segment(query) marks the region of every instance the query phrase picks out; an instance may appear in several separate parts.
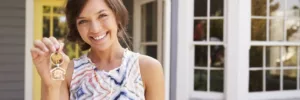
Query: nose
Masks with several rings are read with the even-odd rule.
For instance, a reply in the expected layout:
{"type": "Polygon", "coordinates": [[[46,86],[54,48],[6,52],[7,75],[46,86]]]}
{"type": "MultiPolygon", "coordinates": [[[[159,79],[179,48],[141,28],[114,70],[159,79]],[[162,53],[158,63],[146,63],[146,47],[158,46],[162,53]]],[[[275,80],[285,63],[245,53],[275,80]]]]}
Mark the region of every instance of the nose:
{"type": "Polygon", "coordinates": [[[91,21],[90,26],[89,32],[90,31],[92,33],[98,33],[101,29],[102,27],[100,22],[96,21],[91,21]]]}

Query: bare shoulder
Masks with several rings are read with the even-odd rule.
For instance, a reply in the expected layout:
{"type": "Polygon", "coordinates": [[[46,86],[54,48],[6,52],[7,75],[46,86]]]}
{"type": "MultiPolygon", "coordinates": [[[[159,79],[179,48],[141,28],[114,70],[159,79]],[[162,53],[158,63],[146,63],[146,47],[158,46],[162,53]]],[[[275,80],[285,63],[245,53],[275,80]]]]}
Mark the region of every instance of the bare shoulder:
{"type": "Polygon", "coordinates": [[[144,84],[145,92],[145,99],[148,100],[164,100],[164,79],[163,68],[160,62],[157,60],[151,57],[143,55],[140,55],[139,58],[139,62],[142,79],[144,84]]]}
{"type": "Polygon", "coordinates": [[[139,63],[141,70],[157,71],[162,71],[162,67],[161,63],[157,60],[153,58],[146,55],[140,55],[139,58],[139,63]]]}
{"type": "Polygon", "coordinates": [[[163,79],[163,68],[160,62],[157,60],[151,57],[144,55],[140,55],[139,58],[139,64],[142,77],[144,83],[146,87],[150,85],[148,84],[152,82],[149,80],[158,79],[163,79]]]}

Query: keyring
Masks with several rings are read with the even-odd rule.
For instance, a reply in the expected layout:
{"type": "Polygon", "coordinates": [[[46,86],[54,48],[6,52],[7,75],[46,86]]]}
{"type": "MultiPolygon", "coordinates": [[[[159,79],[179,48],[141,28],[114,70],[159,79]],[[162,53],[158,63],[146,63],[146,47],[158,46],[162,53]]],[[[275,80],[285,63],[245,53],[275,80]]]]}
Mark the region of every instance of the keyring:
{"type": "Polygon", "coordinates": [[[51,64],[55,66],[54,68],[50,70],[51,78],[54,80],[64,80],[65,78],[66,70],[61,67],[60,67],[63,63],[63,54],[58,52],[58,51],[55,52],[50,55],[50,60],[51,64]]]}

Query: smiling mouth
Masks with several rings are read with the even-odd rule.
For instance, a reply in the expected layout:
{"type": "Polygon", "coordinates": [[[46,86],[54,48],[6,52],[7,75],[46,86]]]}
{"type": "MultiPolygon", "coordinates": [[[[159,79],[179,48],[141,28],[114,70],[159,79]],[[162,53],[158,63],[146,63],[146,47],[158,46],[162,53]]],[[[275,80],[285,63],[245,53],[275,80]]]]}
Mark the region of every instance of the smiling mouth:
{"type": "Polygon", "coordinates": [[[100,40],[107,36],[108,33],[98,36],[94,37],[91,37],[95,40],[100,40]]]}

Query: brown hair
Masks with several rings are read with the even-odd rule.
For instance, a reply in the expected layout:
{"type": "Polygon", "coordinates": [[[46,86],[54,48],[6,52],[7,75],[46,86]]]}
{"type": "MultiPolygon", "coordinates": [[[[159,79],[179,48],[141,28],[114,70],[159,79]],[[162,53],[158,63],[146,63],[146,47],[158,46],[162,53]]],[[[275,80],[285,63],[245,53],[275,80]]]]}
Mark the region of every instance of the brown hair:
{"type": "MultiPolygon", "coordinates": [[[[86,50],[90,49],[90,45],[84,42],[79,33],[77,29],[76,22],[77,16],[78,18],[82,10],[88,1],[89,0],[68,0],[66,5],[66,9],[65,12],[68,26],[69,30],[68,35],[67,33],[67,38],[69,41],[79,43],[81,50],[86,50]]],[[[129,47],[128,42],[130,42],[129,37],[126,32],[128,23],[128,12],[122,1],[123,0],[104,0],[105,2],[108,6],[113,12],[116,18],[117,23],[118,27],[118,34],[117,32],[118,39],[119,41],[129,47]]]]}

